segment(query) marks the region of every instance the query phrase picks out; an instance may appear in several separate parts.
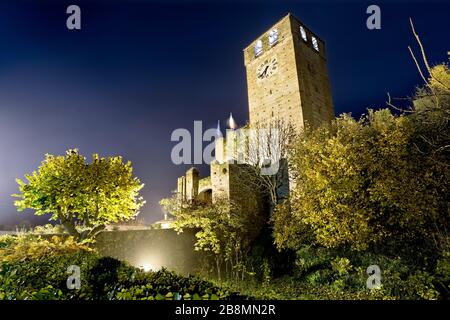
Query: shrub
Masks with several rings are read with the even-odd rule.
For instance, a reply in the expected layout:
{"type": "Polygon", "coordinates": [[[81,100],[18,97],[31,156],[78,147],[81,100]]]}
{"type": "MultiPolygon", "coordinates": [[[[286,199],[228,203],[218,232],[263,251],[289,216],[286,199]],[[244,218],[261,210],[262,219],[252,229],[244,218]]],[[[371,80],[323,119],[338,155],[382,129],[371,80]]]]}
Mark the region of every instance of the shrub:
{"type": "Polygon", "coordinates": [[[37,260],[51,256],[82,251],[93,251],[88,246],[77,242],[71,237],[64,238],[64,237],[53,236],[49,239],[43,238],[40,236],[29,234],[22,234],[16,237],[7,236],[0,237],[0,260],[4,262],[8,262],[23,261],[32,259],[37,260]]]}
{"type": "Polygon", "coordinates": [[[448,295],[450,268],[449,258],[445,256],[440,259],[434,269],[433,265],[416,265],[412,267],[410,262],[398,257],[392,257],[370,252],[358,252],[342,249],[328,249],[320,247],[304,246],[297,253],[295,277],[303,292],[308,292],[308,298],[315,299],[406,299],[442,299],[448,295]],[[379,265],[381,272],[381,289],[368,289],[365,284],[369,276],[366,271],[370,265],[379,265]]]}
{"type": "Polygon", "coordinates": [[[98,257],[97,253],[79,250],[77,252],[58,255],[50,255],[36,259],[28,259],[21,261],[2,261],[0,268],[0,298],[9,300],[36,299],[61,299],[88,298],[92,296],[90,288],[84,281],[84,277],[95,264],[98,257]],[[68,277],[67,268],[72,265],[76,265],[80,267],[82,278],[81,277],[82,285],[80,290],[71,290],[67,289],[66,281],[68,277]]]}
{"type": "Polygon", "coordinates": [[[244,297],[225,289],[214,286],[209,282],[205,281],[193,276],[183,277],[164,269],[155,272],[145,273],[140,274],[130,287],[120,289],[115,296],[115,299],[123,300],[127,299],[148,300],[171,300],[175,299],[192,300],[208,300],[227,299],[242,298],[244,297]]]}
{"type": "Polygon", "coordinates": [[[0,250],[2,257],[0,268],[0,299],[15,300],[40,300],[59,299],[63,300],[76,299],[84,300],[101,299],[121,300],[126,299],[146,299],[150,300],[175,299],[230,299],[243,297],[229,291],[215,286],[211,283],[192,276],[184,277],[164,269],[156,272],[145,272],[126,263],[109,257],[102,257],[94,251],[69,239],[64,241],[56,237],[46,240],[39,237],[25,236],[17,238],[7,237],[0,238],[0,250]],[[66,269],[73,264],[80,268],[81,282],[81,288],[74,290],[67,289],[67,280],[69,276],[66,269]]]}
{"type": "Polygon", "coordinates": [[[331,265],[334,272],[335,271],[338,275],[343,276],[341,275],[346,275],[351,271],[352,267],[352,266],[349,259],[345,258],[336,257],[335,259],[331,261],[331,265]]]}
{"type": "Polygon", "coordinates": [[[435,290],[433,283],[434,277],[428,273],[424,271],[417,271],[410,275],[407,280],[404,284],[405,290],[405,294],[407,298],[418,299],[434,300],[438,298],[439,294],[437,290],[435,290]]]}
{"type": "Polygon", "coordinates": [[[67,233],[62,225],[55,225],[47,224],[43,226],[37,226],[33,229],[32,233],[37,234],[62,234],[67,233]]]}

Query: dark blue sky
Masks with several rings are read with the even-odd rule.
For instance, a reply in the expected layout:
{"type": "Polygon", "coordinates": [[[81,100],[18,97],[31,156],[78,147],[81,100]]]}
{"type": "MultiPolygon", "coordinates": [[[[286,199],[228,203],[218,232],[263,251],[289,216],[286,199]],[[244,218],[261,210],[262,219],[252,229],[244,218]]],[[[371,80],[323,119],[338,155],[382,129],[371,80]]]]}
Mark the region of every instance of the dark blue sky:
{"type": "Polygon", "coordinates": [[[331,85],[336,114],[347,112],[359,115],[367,109],[385,106],[386,92],[399,97],[411,94],[420,79],[407,49],[408,44],[416,45],[409,29],[408,16],[413,18],[432,63],[446,62],[449,49],[450,3],[442,1],[429,2],[285,1],[119,1],[0,1],[0,224],[15,223],[21,219],[31,220],[31,214],[16,214],[10,195],[18,190],[14,179],[37,168],[45,153],[63,154],[66,149],[78,147],[83,154],[120,155],[133,162],[136,174],[146,185],[143,193],[148,202],[141,213],[149,222],[162,217],[157,201],[176,187],[176,177],[182,174],[189,166],[175,166],[170,159],[170,152],[175,143],[170,141],[171,132],[177,128],[193,129],[193,120],[203,120],[204,129],[215,126],[219,119],[224,122],[231,111],[238,123],[243,124],[248,120],[246,85],[242,49],[288,12],[293,13],[326,42],[331,85]],[[71,4],[80,5],[82,14],[82,31],[69,31],[66,27],[66,7],[71,4]],[[379,4],[382,14],[382,30],[370,31],[366,28],[366,9],[369,4],[379,4]]]}

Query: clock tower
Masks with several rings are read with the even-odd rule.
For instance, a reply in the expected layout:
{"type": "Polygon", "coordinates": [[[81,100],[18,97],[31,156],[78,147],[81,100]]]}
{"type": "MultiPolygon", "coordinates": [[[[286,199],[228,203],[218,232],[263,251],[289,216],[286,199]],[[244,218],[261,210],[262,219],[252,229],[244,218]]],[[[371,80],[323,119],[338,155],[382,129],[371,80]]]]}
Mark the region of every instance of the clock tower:
{"type": "Polygon", "coordinates": [[[325,45],[323,41],[292,15],[288,14],[243,50],[247,77],[250,125],[267,126],[275,119],[279,119],[287,123],[291,123],[297,130],[301,130],[306,124],[316,128],[323,122],[330,122],[334,117],[334,113],[327,70],[325,45]]]}

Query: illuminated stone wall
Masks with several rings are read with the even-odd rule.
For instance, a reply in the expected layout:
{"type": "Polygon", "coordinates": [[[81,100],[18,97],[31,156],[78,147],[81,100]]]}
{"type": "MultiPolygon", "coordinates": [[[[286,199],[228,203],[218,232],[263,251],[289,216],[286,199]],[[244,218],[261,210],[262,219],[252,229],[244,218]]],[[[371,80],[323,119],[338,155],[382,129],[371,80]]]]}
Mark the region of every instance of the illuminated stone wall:
{"type": "Polygon", "coordinates": [[[188,230],[179,235],[175,231],[166,229],[156,229],[154,230],[105,231],[99,234],[95,246],[101,255],[108,256],[127,261],[131,264],[138,267],[149,267],[153,269],[158,269],[163,266],[169,269],[185,274],[205,271],[201,268],[206,266],[205,259],[205,255],[194,250],[194,244],[195,240],[194,231],[188,230]]]}

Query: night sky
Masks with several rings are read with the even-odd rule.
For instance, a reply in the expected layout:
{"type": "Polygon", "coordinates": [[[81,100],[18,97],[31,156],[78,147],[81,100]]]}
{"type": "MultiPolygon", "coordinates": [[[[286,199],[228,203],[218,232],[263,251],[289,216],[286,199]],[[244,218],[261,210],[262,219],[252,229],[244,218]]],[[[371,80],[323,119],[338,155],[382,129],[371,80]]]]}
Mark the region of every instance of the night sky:
{"type": "MultiPolygon", "coordinates": [[[[224,128],[226,119],[231,111],[238,124],[245,124],[248,119],[246,81],[242,49],[290,11],[327,43],[328,65],[336,115],[347,111],[358,117],[369,108],[384,107],[387,91],[397,97],[409,96],[421,81],[407,48],[410,43],[417,48],[409,28],[408,17],[412,17],[424,43],[430,61],[434,64],[448,60],[450,20],[450,2],[402,2],[272,1],[204,1],[200,2],[182,1],[10,1],[0,2],[0,224],[14,224],[24,219],[41,223],[49,218],[33,219],[31,213],[17,213],[10,195],[18,191],[15,179],[36,169],[46,153],[64,154],[65,150],[77,147],[86,157],[95,152],[103,156],[120,155],[133,162],[135,173],[146,185],[142,192],[147,203],[140,214],[149,222],[161,219],[163,214],[157,202],[176,188],[176,178],[190,167],[173,165],[169,154],[176,143],[170,141],[171,132],[178,127],[193,130],[193,120],[202,120],[204,130],[215,126],[220,119],[224,128]],[[82,30],[72,32],[66,28],[66,7],[74,3],[81,7],[82,30]],[[381,7],[382,29],[371,31],[366,28],[366,9],[369,4],[377,4],[381,7]]],[[[201,174],[209,174],[204,166],[201,174]]]]}

